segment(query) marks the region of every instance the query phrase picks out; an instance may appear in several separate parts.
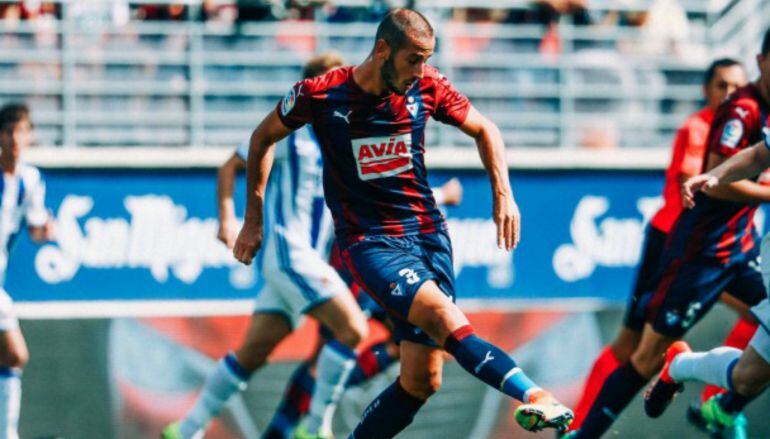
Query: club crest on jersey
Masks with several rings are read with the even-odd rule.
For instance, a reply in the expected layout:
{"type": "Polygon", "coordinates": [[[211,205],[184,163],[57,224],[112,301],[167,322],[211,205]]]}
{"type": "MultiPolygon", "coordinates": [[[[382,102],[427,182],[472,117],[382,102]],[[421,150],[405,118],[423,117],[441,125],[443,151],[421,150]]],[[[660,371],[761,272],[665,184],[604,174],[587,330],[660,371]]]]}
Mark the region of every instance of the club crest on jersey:
{"type": "Polygon", "coordinates": [[[729,148],[733,148],[737,147],[739,143],[743,136],[744,129],[743,124],[739,119],[731,119],[726,123],[720,140],[720,144],[725,147],[729,148]]]}
{"type": "Polygon", "coordinates": [[[301,93],[302,84],[300,84],[295,91],[294,87],[292,87],[282,101],[281,108],[281,112],[283,116],[286,116],[294,107],[296,103],[297,98],[301,93]]]}
{"type": "Polygon", "coordinates": [[[412,118],[416,118],[419,109],[419,105],[416,101],[415,103],[414,97],[410,96],[409,96],[407,100],[406,108],[409,113],[412,117],[412,118]]]}
{"type": "Polygon", "coordinates": [[[413,168],[411,149],[411,134],[407,133],[398,136],[378,137],[355,139],[351,141],[354,157],[356,161],[359,178],[363,180],[369,180],[397,175],[413,168]]]}

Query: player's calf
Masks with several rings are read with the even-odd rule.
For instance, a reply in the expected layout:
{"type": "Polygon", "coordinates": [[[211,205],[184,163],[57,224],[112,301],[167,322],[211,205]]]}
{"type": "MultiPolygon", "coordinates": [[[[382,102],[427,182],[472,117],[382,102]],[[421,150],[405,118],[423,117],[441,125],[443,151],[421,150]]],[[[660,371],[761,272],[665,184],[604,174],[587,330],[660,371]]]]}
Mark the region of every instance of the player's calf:
{"type": "Polygon", "coordinates": [[[753,346],[748,346],[732,369],[731,384],[733,390],[740,394],[753,397],[763,392],[766,387],[770,384],[770,365],[757,351],[753,346]]]}

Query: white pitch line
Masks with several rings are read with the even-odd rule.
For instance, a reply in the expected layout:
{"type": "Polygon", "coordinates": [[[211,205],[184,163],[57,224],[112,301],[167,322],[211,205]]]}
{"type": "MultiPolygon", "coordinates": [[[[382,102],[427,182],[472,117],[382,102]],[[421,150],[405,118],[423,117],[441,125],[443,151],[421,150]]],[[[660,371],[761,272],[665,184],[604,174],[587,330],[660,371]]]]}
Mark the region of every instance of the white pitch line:
{"type": "MultiPolygon", "coordinates": [[[[185,317],[249,315],[253,310],[253,299],[239,299],[237,300],[142,300],[62,301],[28,302],[16,302],[14,306],[17,316],[22,319],[72,319],[95,318],[146,317],[185,317]]],[[[459,305],[467,312],[493,311],[506,312],[543,311],[570,312],[587,312],[622,306],[606,300],[586,298],[568,298],[564,299],[531,300],[527,299],[501,299],[491,300],[477,299],[459,300],[459,305]]]]}

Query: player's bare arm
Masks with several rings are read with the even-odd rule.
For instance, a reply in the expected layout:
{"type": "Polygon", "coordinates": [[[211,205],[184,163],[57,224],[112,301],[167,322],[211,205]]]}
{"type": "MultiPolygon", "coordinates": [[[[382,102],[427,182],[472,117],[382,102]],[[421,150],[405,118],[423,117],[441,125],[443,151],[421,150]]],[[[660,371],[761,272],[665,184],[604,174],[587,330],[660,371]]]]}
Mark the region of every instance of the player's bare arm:
{"type": "Polygon", "coordinates": [[[508,175],[508,169],[504,152],[505,148],[501,134],[497,126],[472,107],[471,108],[464,123],[460,126],[461,130],[475,140],[482,161],[489,176],[493,195],[493,217],[497,227],[497,235],[498,247],[503,248],[510,251],[516,247],[520,239],[520,213],[517,205],[513,197],[508,175]]]}
{"type": "Polygon", "coordinates": [[[688,179],[682,187],[683,202],[686,207],[691,208],[694,204],[694,194],[698,191],[702,190],[714,197],[733,201],[753,203],[758,202],[770,202],[770,187],[743,180],[758,175],[770,165],[770,152],[764,142],[760,142],[728,159],[713,153],[709,155],[709,163],[713,163],[714,167],[706,173],[688,179]]]}
{"type": "Polygon", "coordinates": [[[247,169],[247,177],[246,205],[244,219],[244,224],[237,238],[233,251],[235,258],[244,264],[249,265],[262,244],[263,234],[263,217],[264,195],[274,155],[275,143],[289,135],[292,130],[284,125],[281,121],[276,111],[272,111],[260,124],[252,134],[246,169],[247,169]]]}
{"type": "Polygon", "coordinates": [[[245,161],[234,152],[229,159],[218,169],[217,188],[217,203],[219,226],[217,238],[231,249],[234,247],[238,231],[236,222],[233,198],[234,184],[237,172],[245,167],[245,161]]]}

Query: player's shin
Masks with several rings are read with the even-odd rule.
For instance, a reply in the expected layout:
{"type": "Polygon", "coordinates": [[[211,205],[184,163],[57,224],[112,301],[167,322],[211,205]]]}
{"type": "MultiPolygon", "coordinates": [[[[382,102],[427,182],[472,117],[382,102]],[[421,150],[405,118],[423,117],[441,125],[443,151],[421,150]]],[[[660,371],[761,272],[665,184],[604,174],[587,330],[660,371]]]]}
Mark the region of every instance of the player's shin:
{"type": "Polygon", "coordinates": [[[318,358],[315,389],[311,400],[309,413],[302,425],[308,433],[330,436],[331,432],[331,424],[336,407],[343,393],[350,374],[356,363],[356,352],[335,340],[331,340],[323,347],[318,358]]]}
{"type": "Polygon", "coordinates": [[[456,330],[448,336],[444,346],[447,351],[452,354],[461,366],[468,372],[485,383],[520,401],[527,403],[530,395],[541,389],[529,379],[510,357],[504,351],[475,335],[474,329],[468,325],[456,330]]]}
{"type": "Polygon", "coordinates": [[[207,378],[201,392],[192,408],[180,423],[180,432],[185,439],[196,437],[208,424],[211,420],[219,414],[231,396],[237,392],[245,389],[250,373],[239,364],[234,354],[231,353],[218,362],[215,369],[207,378]]]}
{"type": "Polygon", "coordinates": [[[413,422],[414,417],[424,403],[424,401],[410,394],[402,387],[398,379],[385,390],[363,411],[361,420],[349,439],[389,439],[394,437],[413,422]]]}
{"type": "Polygon", "coordinates": [[[597,358],[585,383],[584,388],[579,401],[575,408],[575,418],[573,422],[569,427],[573,430],[578,429],[582,424],[604,383],[609,375],[621,364],[614,352],[611,346],[606,346],[597,358]]]}
{"type": "Polygon", "coordinates": [[[582,425],[574,438],[597,438],[606,432],[615,420],[635,396],[644,386],[648,380],[641,375],[630,362],[626,362],[610,374],[603,385],[582,425]]]}
{"type": "Polygon", "coordinates": [[[4,367],[0,367],[0,433],[0,437],[11,439],[18,439],[18,425],[21,397],[21,373],[19,369],[4,367]]]}

